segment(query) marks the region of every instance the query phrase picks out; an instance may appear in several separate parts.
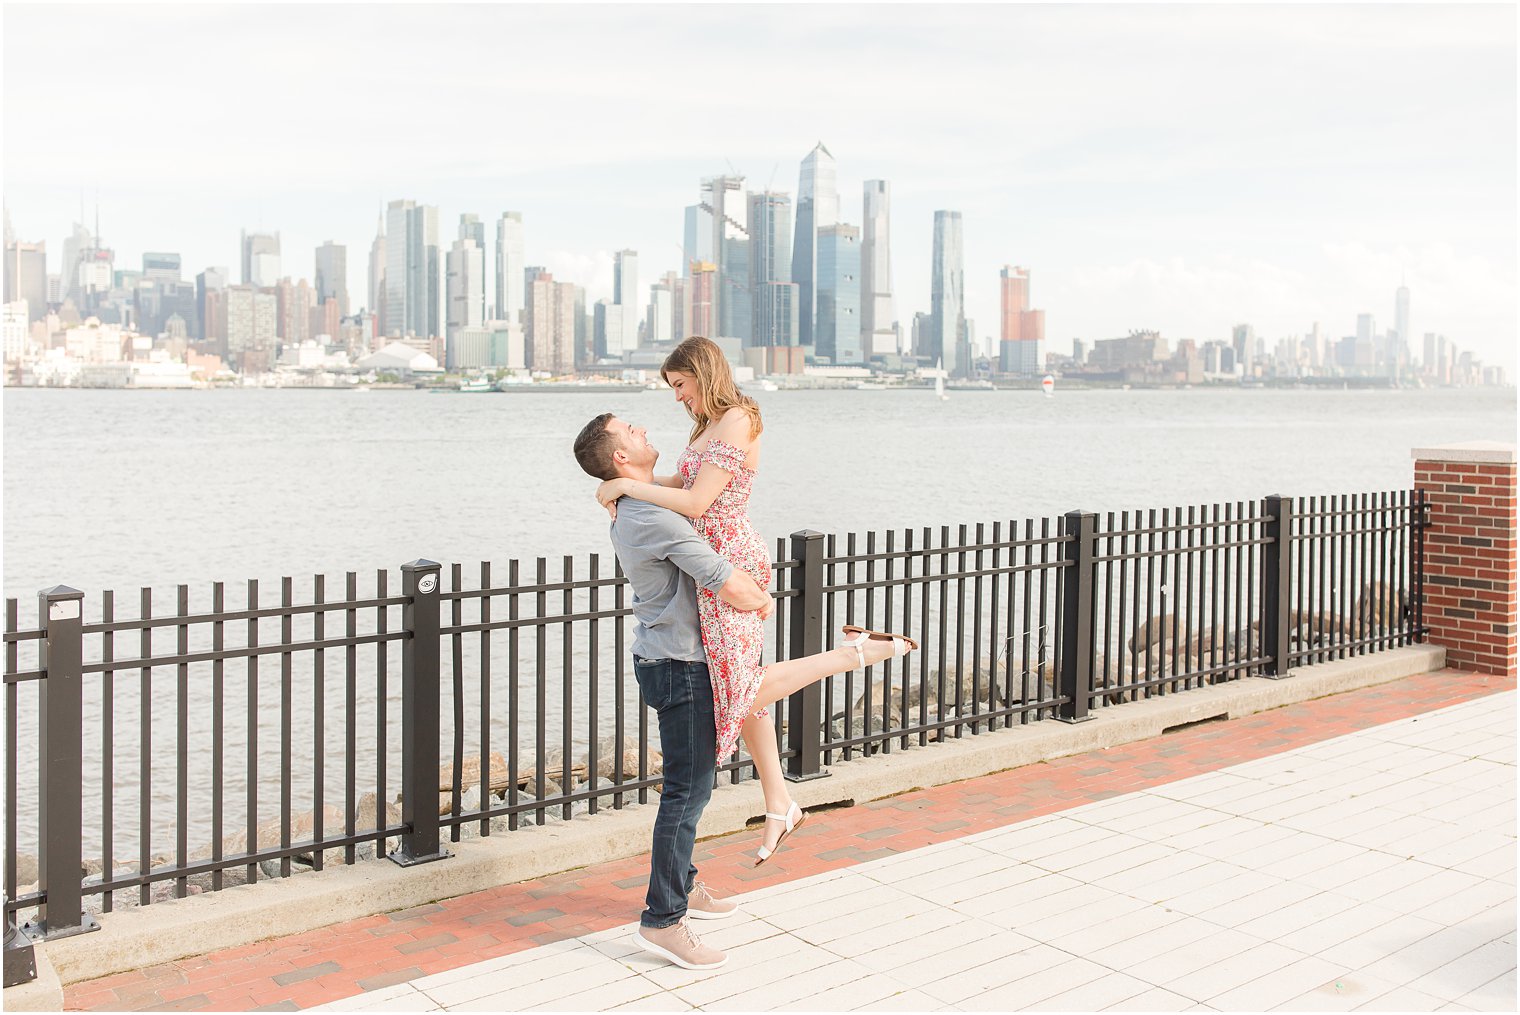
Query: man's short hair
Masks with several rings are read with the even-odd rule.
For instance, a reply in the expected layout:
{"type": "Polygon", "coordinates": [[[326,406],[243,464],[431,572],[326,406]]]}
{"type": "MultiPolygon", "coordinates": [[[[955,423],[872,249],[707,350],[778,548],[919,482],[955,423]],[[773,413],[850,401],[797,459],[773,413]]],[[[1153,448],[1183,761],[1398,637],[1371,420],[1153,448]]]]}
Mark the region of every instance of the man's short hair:
{"type": "Polygon", "coordinates": [[[616,478],[617,474],[613,460],[613,453],[622,447],[621,438],[607,429],[607,424],[614,418],[613,413],[608,412],[595,417],[584,426],[574,443],[574,454],[578,463],[588,475],[603,480],[616,478]]]}

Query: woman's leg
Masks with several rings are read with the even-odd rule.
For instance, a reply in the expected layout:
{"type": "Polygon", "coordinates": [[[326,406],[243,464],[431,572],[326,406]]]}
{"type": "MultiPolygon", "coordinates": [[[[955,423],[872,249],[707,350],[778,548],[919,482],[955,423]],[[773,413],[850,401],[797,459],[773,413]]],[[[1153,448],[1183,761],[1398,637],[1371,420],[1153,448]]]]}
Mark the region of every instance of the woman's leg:
{"type": "MultiPolygon", "coordinates": [[[[797,659],[767,664],[759,690],[752,706],[755,711],[764,708],[827,676],[857,669],[859,662],[855,649],[846,647],[837,648],[797,659]]],[[[887,639],[869,638],[862,648],[867,666],[880,662],[892,656],[892,643],[887,639]]]]}
{"type": "MultiPolygon", "coordinates": [[[[779,759],[772,717],[768,714],[764,716],[749,715],[741,727],[742,735],[761,784],[767,814],[785,814],[791,800],[779,759]]],[[[763,844],[770,849],[774,848],[784,828],[783,822],[766,820],[763,827],[763,844]]]]}

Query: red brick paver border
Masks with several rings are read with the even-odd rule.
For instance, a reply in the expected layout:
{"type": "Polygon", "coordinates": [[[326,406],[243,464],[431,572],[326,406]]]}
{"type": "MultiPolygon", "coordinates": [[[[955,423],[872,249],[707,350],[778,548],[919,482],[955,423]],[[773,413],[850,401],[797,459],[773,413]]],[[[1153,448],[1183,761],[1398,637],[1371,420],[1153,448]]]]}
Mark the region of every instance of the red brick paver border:
{"type": "MultiPolygon", "coordinates": [[[[1175,781],[1515,688],[1515,677],[1445,670],[1224,722],[1205,724],[1155,739],[1028,766],[817,815],[792,838],[792,845],[758,870],[749,865],[758,833],[735,833],[699,843],[696,859],[705,880],[719,895],[747,892],[1175,781]]],[[[631,922],[642,908],[648,854],[412,908],[71,985],[65,991],[66,1008],[76,1010],[291,1010],[307,1008],[403,981],[631,922]]]]}

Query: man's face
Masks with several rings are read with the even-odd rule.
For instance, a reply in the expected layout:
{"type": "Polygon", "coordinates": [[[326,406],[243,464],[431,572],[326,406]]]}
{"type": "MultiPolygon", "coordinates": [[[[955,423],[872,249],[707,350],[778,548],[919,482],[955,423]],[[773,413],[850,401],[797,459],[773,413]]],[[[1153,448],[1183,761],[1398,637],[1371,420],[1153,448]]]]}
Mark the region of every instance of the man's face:
{"type": "Polygon", "coordinates": [[[626,464],[636,468],[653,467],[660,453],[648,442],[647,430],[615,417],[607,422],[606,430],[621,437],[622,448],[614,454],[614,461],[620,465],[626,464]]]}

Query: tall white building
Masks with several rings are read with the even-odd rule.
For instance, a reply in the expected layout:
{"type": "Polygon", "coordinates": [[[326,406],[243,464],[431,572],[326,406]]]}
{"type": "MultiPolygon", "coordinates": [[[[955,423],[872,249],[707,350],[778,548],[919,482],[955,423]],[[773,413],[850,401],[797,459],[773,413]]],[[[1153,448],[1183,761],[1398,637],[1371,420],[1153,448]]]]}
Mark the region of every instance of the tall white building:
{"type": "Polygon", "coordinates": [[[891,276],[890,241],[890,184],[884,180],[865,181],[861,238],[861,338],[862,352],[867,358],[898,353],[898,338],[895,322],[891,276]]]}
{"type": "Polygon", "coordinates": [[[714,258],[712,249],[713,229],[710,209],[701,204],[697,204],[684,208],[683,237],[683,261],[681,272],[683,277],[690,277],[692,262],[713,262],[714,258]]]}
{"type": "Polygon", "coordinates": [[[499,320],[520,321],[525,304],[525,260],[522,215],[516,211],[505,211],[497,221],[495,268],[495,317],[499,320]]]}
{"type": "Polygon", "coordinates": [[[384,214],[377,216],[377,231],[369,252],[368,271],[368,310],[376,316],[383,329],[384,319],[382,308],[384,304],[386,260],[386,243],[384,214]]]}
{"type": "Polygon", "coordinates": [[[620,342],[621,349],[630,350],[637,346],[639,319],[638,258],[636,251],[626,249],[614,253],[614,291],[613,302],[623,308],[621,315],[622,336],[620,342]]]}
{"type": "Polygon", "coordinates": [[[647,333],[648,343],[656,345],[671,342],[674,335],[674,314],[675,304],[673,288],[668,282],[661,282],[651,286],[650,301],[647,312],[647,333]]]}
{"type": "Polygon", "coordinates": [[[1395,326],[1396,334],[1393,358],[1397,361],[1407,361],[1411,336],[1409,315],[1410,307],[1410,292],[1406,285],[1401,284],[1396,291],[1395,304],[1395,326]]]}
{"type": "Polygon", "coordinates": [[[839,223],[839,206],[836,182],[836,164],[833,156],[820,141],[802,162],[795,212],[795,232],[792,250],[792,279],[799,287],[799,312],[800,344],[811,347],[815,344],[817,288],[817,236],[819,228],[839,223]]]}
{"type": "Polygon", "coordinates": [[[442,276],[443,266],[440,254],[437,207],[418,204],[410,200],[397,200],[389,203],[387,213],[385,335],[394,337],[415,336],[422,339],[441,335],[442,276]]]}
{"type": "Polygon", "coordinates": [[[22,359],[27,350],[29,336],[28,303],[24,298],[3,304],[3,357],[5,362],[14,362],[22,359]]]}
{"type": "MultiPolygon", "coordinates": [[[[462,328],[483,326],[485,320],[483,295],[485,283],[484,254],[473,238],[462,238],[455,241],[447,256],[446,284],[447,302],[446,336],[451,350],[456,335],[462,328]]],[[[455,365],[451,351],[446,351],[446,365],[452,369],[455,365]]]]}
{"type": "Polygon", "coordinates": [[[242,283],[262,287],[274,286],[281,276],[280,233],[250,232],[243,230],[240,236],[242,283]]]}
{"type": "Polygon", "coordinates": [[[340,316],[347,316],[349,312],[347,286],[346,247],[329,240],[316,248],[314,284],[317,304],[321,307],[329,297],[336,300],[340,316]]]}
{"type": "Polygon", "coordinates": [[[743,176],[721,176],[707,179],[702,182],[703,206],[712,224],[712,246],[717,270],[712,293],[712,320],[718,336],[738,338],[747,343],[752,331],[752,306],[749,275],[750,247],[747,200],[743,176]]]}

